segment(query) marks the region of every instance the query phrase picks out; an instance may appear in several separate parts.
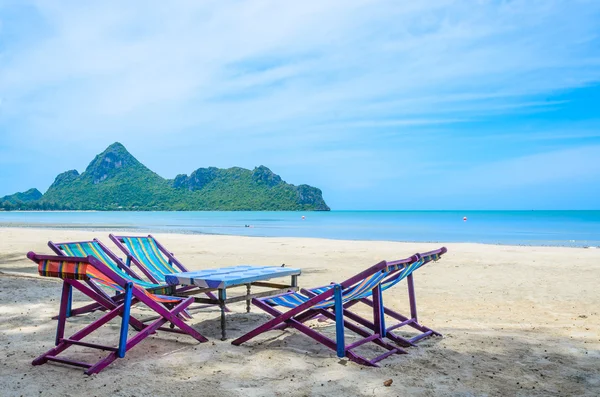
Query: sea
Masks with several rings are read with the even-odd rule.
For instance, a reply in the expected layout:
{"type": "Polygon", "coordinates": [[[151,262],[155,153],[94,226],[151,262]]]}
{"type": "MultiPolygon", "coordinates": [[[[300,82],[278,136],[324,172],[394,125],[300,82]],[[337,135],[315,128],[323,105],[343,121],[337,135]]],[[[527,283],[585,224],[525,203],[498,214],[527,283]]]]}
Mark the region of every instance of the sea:
{"type": "Polygon", "coordinates": [[[591,247],[600,247],[600,211],[352,211],[306,212],[227,212],[223,211],[205,212],[143,212],[34,211],[30,212],[0,212],[0,227],[43,227],[97,230],[101,232],[123,231],[128,230],[136,233],[159,232],[275,237],[305,237],[350,240],[370,240],[416,242],[463,242],[516,245],[591,247]]]}

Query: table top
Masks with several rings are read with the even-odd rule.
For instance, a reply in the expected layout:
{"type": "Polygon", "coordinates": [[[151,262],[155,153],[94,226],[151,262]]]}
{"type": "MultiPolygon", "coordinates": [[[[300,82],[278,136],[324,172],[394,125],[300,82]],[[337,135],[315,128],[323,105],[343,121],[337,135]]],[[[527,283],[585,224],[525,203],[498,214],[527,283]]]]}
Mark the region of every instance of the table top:
{"type": "Polygon", "coordinates": [[[166,282],[172,285],[195,285],[204,288],[225,288],[250,283],[256,281],[261,281],[268,280],[272,278],[297,275],[301,275],[301,270],[296,268],[273,266],[262,266],[240,265],[237,266],[178,273],[165,276],[166,282]]]}

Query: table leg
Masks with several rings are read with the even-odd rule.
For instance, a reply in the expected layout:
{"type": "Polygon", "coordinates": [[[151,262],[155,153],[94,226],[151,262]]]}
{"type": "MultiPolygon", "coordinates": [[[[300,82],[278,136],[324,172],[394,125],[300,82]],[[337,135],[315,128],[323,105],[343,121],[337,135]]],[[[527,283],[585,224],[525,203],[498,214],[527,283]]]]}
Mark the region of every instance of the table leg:
{"type": "Polygon", "coordinates": [[[250,307],[251,302],[249,297],[251,292],[251,283],[247,283],[249,284],[246,284],[247,290],[246,309],[247,313],[249,313],[251,309],[250,310],[251,306],[250,307]]]}
{"type": "Polygon", "coordinates": [[[222,336],[221,340],[223,341],[226,340],[226,327],[225,310],[226,290],[224,289],[219,289],[218,292],[219,305],[221,310],[221,324],[222,336]]]}
{"type": "Polygon", "coordinates": [[[292,275],[291,278],[291,286],[294,287],[298,287],[298,280],[297,282],[298,276],[296,275],[292,275]]]}

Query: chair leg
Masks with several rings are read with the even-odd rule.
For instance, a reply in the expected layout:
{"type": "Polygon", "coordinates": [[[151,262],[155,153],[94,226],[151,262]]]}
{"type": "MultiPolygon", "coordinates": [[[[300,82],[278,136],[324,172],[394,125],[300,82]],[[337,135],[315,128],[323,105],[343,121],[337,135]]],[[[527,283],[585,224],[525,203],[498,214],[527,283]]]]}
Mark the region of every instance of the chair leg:
{"type": "Polygon", "coordinates": [[[413,276],[411,273],[407,278],[408,291],[411,317],[416,322],[418,322],[417,316],[416,299],[415,293],[414,290],[414,283],[413,276]]]}
{"type": "Polygon", "coordinates": [[[57,346],[60,342],[64,336],[64,332],[65,328],[66,318],[69,317],[69,311],[70,299],[72,295],[72,286],[67,282],[63,282],[59,313],[58,318],[57,330],[55,340],[55,346],[57,346]]]}
{"type": "Polygon", "coordinates": [[[373,311],[373,315],[375,327],[375,332],[384,337],[386,333],[384,313],[383,312],[383,300],[381,290],[381,286],[377,284],[377,287],[373,289],[373,295],[372,293],[374,303],[372,307],[373,311]]]}
{"type": "MultiPolygon", "coordinates": [[[[415,318],[410,318],[384,306],[382,306],[383,313],[401,322],[386,328],[386,337],[403,346],[415,346],[415,342],[426,337],[433,335],[438,336],[442,336],[440,333],[418,323],[415,318]],[[421,333],[413,338],[403,338],[391,332],[404,326],[408,326],[415,329],[421,333]]],[[[374,302],[368,298],[364,298],[359,301],[371,307],[374,307],[374,302]]],[[[372,329],[368,324],[361,324],[372,329]]],[[[348,316],[352,316],[352,313],[348,316]]]]}
{"type": "MultiPolygon", "coordinates": [[[[71,317],[92,312],[99,310],[105,310],[105,307],[101,305],[96,302],[73,309],[72,306],[72,292],[69,296],[67,311],[67,317],[71,317]]],[[[91,281],[86,281],[86,284],[92,289],[99,295],[103,296],[106,300],[110,300],[117,304],[123,299],[119,299],[120,293],[112,297],[107,294],[98,287],[91,281]]],[[[58,315],[52,318],[54,319],[58,319],[58,315]]]]}
{"type": "Polygon", "coordinates": [[[66,317],[71,317],[72,315],[72,288],[69,288],[68,293],[66,311],[66,317]]]}
{"type": "Polygon", "coordinates": [[[171,322],[182,330],[182,332],[191,336],[201,342],[209,341],[178,317],[180,313],[193,303],[193,299],[191,297],[183,301],[170,311],[165,310],[167,314],[162,316],[147,326],[135,335],[126,341],[123,346],[120,345],[118,351],[117,349],[106,357],[88,369],[85,373],[89,375],[99,372],[120,357],[121,348],[124,356],[126,352],[135,346],[148,336],[153,334],[158,330],[170,331],[172,330],[160,328],[167,322],[171,322]]]}
{"type": "Polygon", "coordinates": [[[123,305],[123,309],[121,326],[119,343],[118,350],[118,357],[122,359],[125,355],[125,351],[128,332],[129,325],[130,311],[132,300],[132,292],[133,286],[131,282],[127,282],[124,293],[125,297],[123,305]]]}
{"type": "MultiPolygon", "coordinates": [[[[378,367],[377,362],[393,354],[404,354],[407,352],[402,349],[385,343],[378,334],[370,334],[364,331],[357,331],[359,335],[364,336],[364,338],[350,345],[345,345],[344,340],[333,340],[301,323],[293,318],[287,321],[291,327],[301,332],[336,352],[339,357],[345,357],[361,365],[378,367]],[[370,360],[352,351],[354,349],[368,342],[372,342],[386,349],[387,352],[370,360]]],[[[351,323],[343,320],[343,326],[354,331],[360,330],[358,328],[354,328],[351,323]]],[[[336,315],[323,309],[323,311],[336,319],[336,315]]],[[[339,334],[339,328],[336,328],[336,334],[339,334]]]]}
{"type": "Polygon", "coordinates": [[[342,324],[336,326],[336,341],[318,332],[302,323],[320,314],[334,320],[337,318],[343,317],[324,309],[309,309],[294,316],[286,319],[282,319],[283,315],[290,312],[283,313],[268,304],[257,299],[252,302],[260,308],[275,318],[245,335],[233,341],[232,344],[238,345],[256,336],[261,333],[271,330],[280,329],[282,322],[317,341],[337,353],[339,357],[346,357],[352,361],[362,365],[373,366],[378,366],[376,363],[392,354],[399,354],[406,353],[404,350],[386,343],[382,340],[379,334],[372,334],[352,324],[345,320],[337,321],[336,324],[342,324]],[[382,355],[370,360],[355,353],[352,349],[369,342],[374,342],[388,351],[382,355]],[[364,337],[364,338],[350,345],[346,345],[342,337],[344,327],[349,329],[364,337]]]}
{"type": "Polygon", "coordinates": [[[56,347],[50,350],[33,360],[32,365],[40,365],[45,363],[50,359],[54,358],[73,344],[78,344],[79,341],[93,332],[119,315],[122,309],[122,305],[111,310],[100,318],[92,323],[88,325],[68,338],[61,338],[61,339],[56,347]]]}
{"type": "MultiPolygon", "coordinates": [[[[173,310],[167,310],[140,292],[137,297],[132,283],[127,283],[125,290],[123,303],[111,309],[97,320],[85,327],[68,338],[64,338],[64,325],[69,292],[72,286],[94,297],[94,292],[82,286],[79,282],[71,280],[65,280],[62,295],[59,326],[57,333],[57,346],[33,360],[32,365],[40,365],[50,361],[54,361],[87,368],[85,373],[89,375],[98,373],[118,358],[124,357],[125,353],[144,339],[158,330],[167,322],[171,322],[180,329],[182,333],[188,334],[201,342],[208,340],[180,319],[178,315],[194,302],[192,297],[182,300],[173,310]],[[118,316],[122,316],[119,347],[105,346],[81,341],[87,336],[118,316]],[[57,357],[61,353],[73,345],[76,345],[110,351],[109,355],[94,364],[90,364],[57,357]],[[160,314],[160,318],[148,325],[144,325],[130,315],[130,308],[141,301],[160,314]],[[129,324],[138,323],[143,325],[139,332],[131,338],[127,338],[129,324]]],[[[169,331],[174,331],[169,329],[163,329],[169,331]]]]}
{"type": "MultiPolygon", "coordinates": [[[[117,307],[116,303],[109,299],[105,299],[102,295],[97,294],[95,291],[80,283],[69,280],[71,285],[88,297],[93,300],[94,300],[107,309],[111,310],[117,307]]],[[[144,328],[144,324],[140,321],[130,316],[130,323],[136,330],[140,330],[144,328]]],[[[119,295],[120,301],[123,297],[123,293],[119,295]]]]}
{"type": "MultiPolygon", "coordinates": [[[[369,337],[373,334],[358,326],[344,319],[344,326],[353,332],[361,336],[365,337],[369,337]]],[[[408,354],[407,350],[388,344],[381,338],[373,340],[373,342],[382,347],[389,350],[392,349],[396,349],[402,354],[408,354]]],[[[330,311],[321,308],[319,313],[326,317],[330,319],[335,320],[335,314],[330,311]]],[[[344,310],[344,316],[347,317],[348,311],[344,310]]]]}
{"type": "Polygon", "coordinates": [[[336,334],[336,344],[337,356],[341,358],[346,356],[346,349],[344,329],[343,305],[342,296],[342,290],[340,285],[336,284],[334,288],[335,312],[336,334]]]}
{"type": "Polygon", "coordinates": [[[179,303],[172,310],[168,310],[163,306],[154,301],[144,294],[134,291],[134,295],[143,303],[169,322],[180,329],[184,333],[201,342],[207,342],[208,340],[197,331],[186,323],[181,318],[181,312],[188,308],[194,301],[194,297],[189,297],[179,303]]]}

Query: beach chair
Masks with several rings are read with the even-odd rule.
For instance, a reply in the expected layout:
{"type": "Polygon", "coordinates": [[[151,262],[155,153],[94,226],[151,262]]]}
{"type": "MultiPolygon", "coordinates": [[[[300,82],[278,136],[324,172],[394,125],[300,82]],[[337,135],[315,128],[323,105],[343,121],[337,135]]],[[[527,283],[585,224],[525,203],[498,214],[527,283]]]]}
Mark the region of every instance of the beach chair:
{"type": "MultiPolygon", "coordinates": [[[[447,248],[443,247],[437,250],[418,254],[419,260],[406,265],[402,270],[392,273],[382,281],[381,286],[382,292],[394,286],[404,279],[407,279],[409,305],[410,309],[410,318],[386,306],[382,305],[383,315],[386,315],[397,321],[395,324],[390,324],[386,321],[386,330],[385,334],[387,338],[404,347],[414,346],[419,341],[430,336],[442,336],[440,333],[423,325],[418,322],[416,300],[413,273],[418,269],[428,263],[439,260],[443,254],[447,252],[447,248]],[[394,332],[403,327],[409,327],[417,331],[416,335],[410,338],[403,337],[394,332]]],[[[377,329],[377,325],[349,310],[353,306],[361,303],[373,308],[375,304],[369,295],[365,297],[347,302],[344,306],[344,315],[348,318],[373,331],[377,329]]],[[[329,285],[323,287],[315,288],[308,290],[303,289],[301,292],[309,296],[313,296],[333,287],[329,285]]],[[[387,262],[392,265],[397,262],[387,262]]]]}
{"type": "MultiPolygon", "coordinates": [[[[93,256],[121,277],[155,293],[166,295],[173,295],[176,290],[174,286],[170,286],[165,283],[158,283],[145,281],[141,276],[128,266],[107,247],[97,239],[89,241],[68,242],[55,243],[49,240],[48,245],[58,256],[79,257],[93,256]]],[[[99,310],[104,310],[104,306],[97,303],[93,303],[76,309],[72,309],[72,298],[69,296],[69,302],[67,306],[67,317],[74,316],[99,310]]],[[[98,293],[102,294],[107,299],[117,302],[122,299],[121,293],[111,297],[98,287],[98,293]]]]}
{"type": "MultiPolygon", "coordinates": [[[[421,255],[417,254],[409,258],[392,262],[383,261],[369,268],[341,283],[328,286],[322,291],[304,290],[300,292],[290,292],[273,297],[252,299],[252,303],[274,317],[262,325],[233,341],[232,344],[239,345],[267,331],[292,327],[336,352],[338,357],[345,357],[360,364],[371,366],[378,366],[378,362],[394,354],[407,353],[400,347],[387,343],[384,339],[387,335],[384,317],[385,313],[382,295],[382,283],[391,282],[393,276],[423,261],[421,255]],[[303,323],[320,315],[335,321],[336,335],[334,340],[303,323]],[[372,320],[365,319],[355,314],[352,319],[348,315],[349,311],[343,308],[355,302],[372,296],[372,320]],[[373,343],[387,351],[373,359],[367,359],[353,350],[368,343],[373,343]],[[349,345],[345,343],[345,328],[363,337],[349,345]],[[350,321],[359,317],[372,327],[359,326],[350,321]],[[283,307],[289,309],[283,313],[275,307],[283,307]]],[[[445,252],[445,247],[438,251],[445,252]]]]}
{"type": "Polygon", "coordinates": [[[152,235],[144,236],[117,236],[110,233],[109,237],[115,244],[126,256],[126,266],[134,265],[151,280],[155,282],[165,282],[165,276],[175,273],[188,272],[181,262],[175,258],[174,254],[168,250],[155,239],[152,235]]]}
{"type": "Polygon", "coordinates": [[[180,298],[169,296],[154,295],[135,282],[122,277],[94,256],[80,257],[70,257],[50,255],[38,255],[30,251],[26,256],[38,265],[38,271],[41,276],[62,278],[63,282],[57,330],[54,347],[34,360],[32,365],[41,365],[49,361],[72,365],[85,368],[87,375],[98,373],[118,358],[123,358],[127,352],[144,339],[158,330],[188,335],[200,342],[207,342],[206,338],[184,322],[179,316],[193,302],[193,298],[180,298]],[[102,316],[69,337],[64,337],[69,297],[73,287],[108,310],[102,316]],[[82,340],[118,316],[121,317],[118,346],[108,346],[84,341],[82,340]],[[73,345],[106,351],[110,354],[91,364],[58,356],[73,345]],[[157,319],[147,324],[132,316],[131,307],[138,304],[143,304],[157,315],[157,319]],[[98,284],[121,291],[123,298],[122,302],[116,303],[98,291],[98,284]],[[137,332],[134,336],[128,338],[129,326],[133,327],[137,332]],[[162,327],[169,322],[172,328],[162,327]]]}
{"type": "MultiPolygon", "coordinates": [[[[114,243],[126,256],[126,266],[130,267],[134,265],[151,280],[158,283],[165,283],[167,275],[189,271],[175,256],[172,252],[168,250],[151,235],[145,236],[117,236],[109,233],[109,237],[114,243]]],[[[216,296],[211,292],[204,292],[212,300],[217,300],[216,296]]],[[[230,311],[226,306],[225,309],[226,313],[230,311]]]]}

